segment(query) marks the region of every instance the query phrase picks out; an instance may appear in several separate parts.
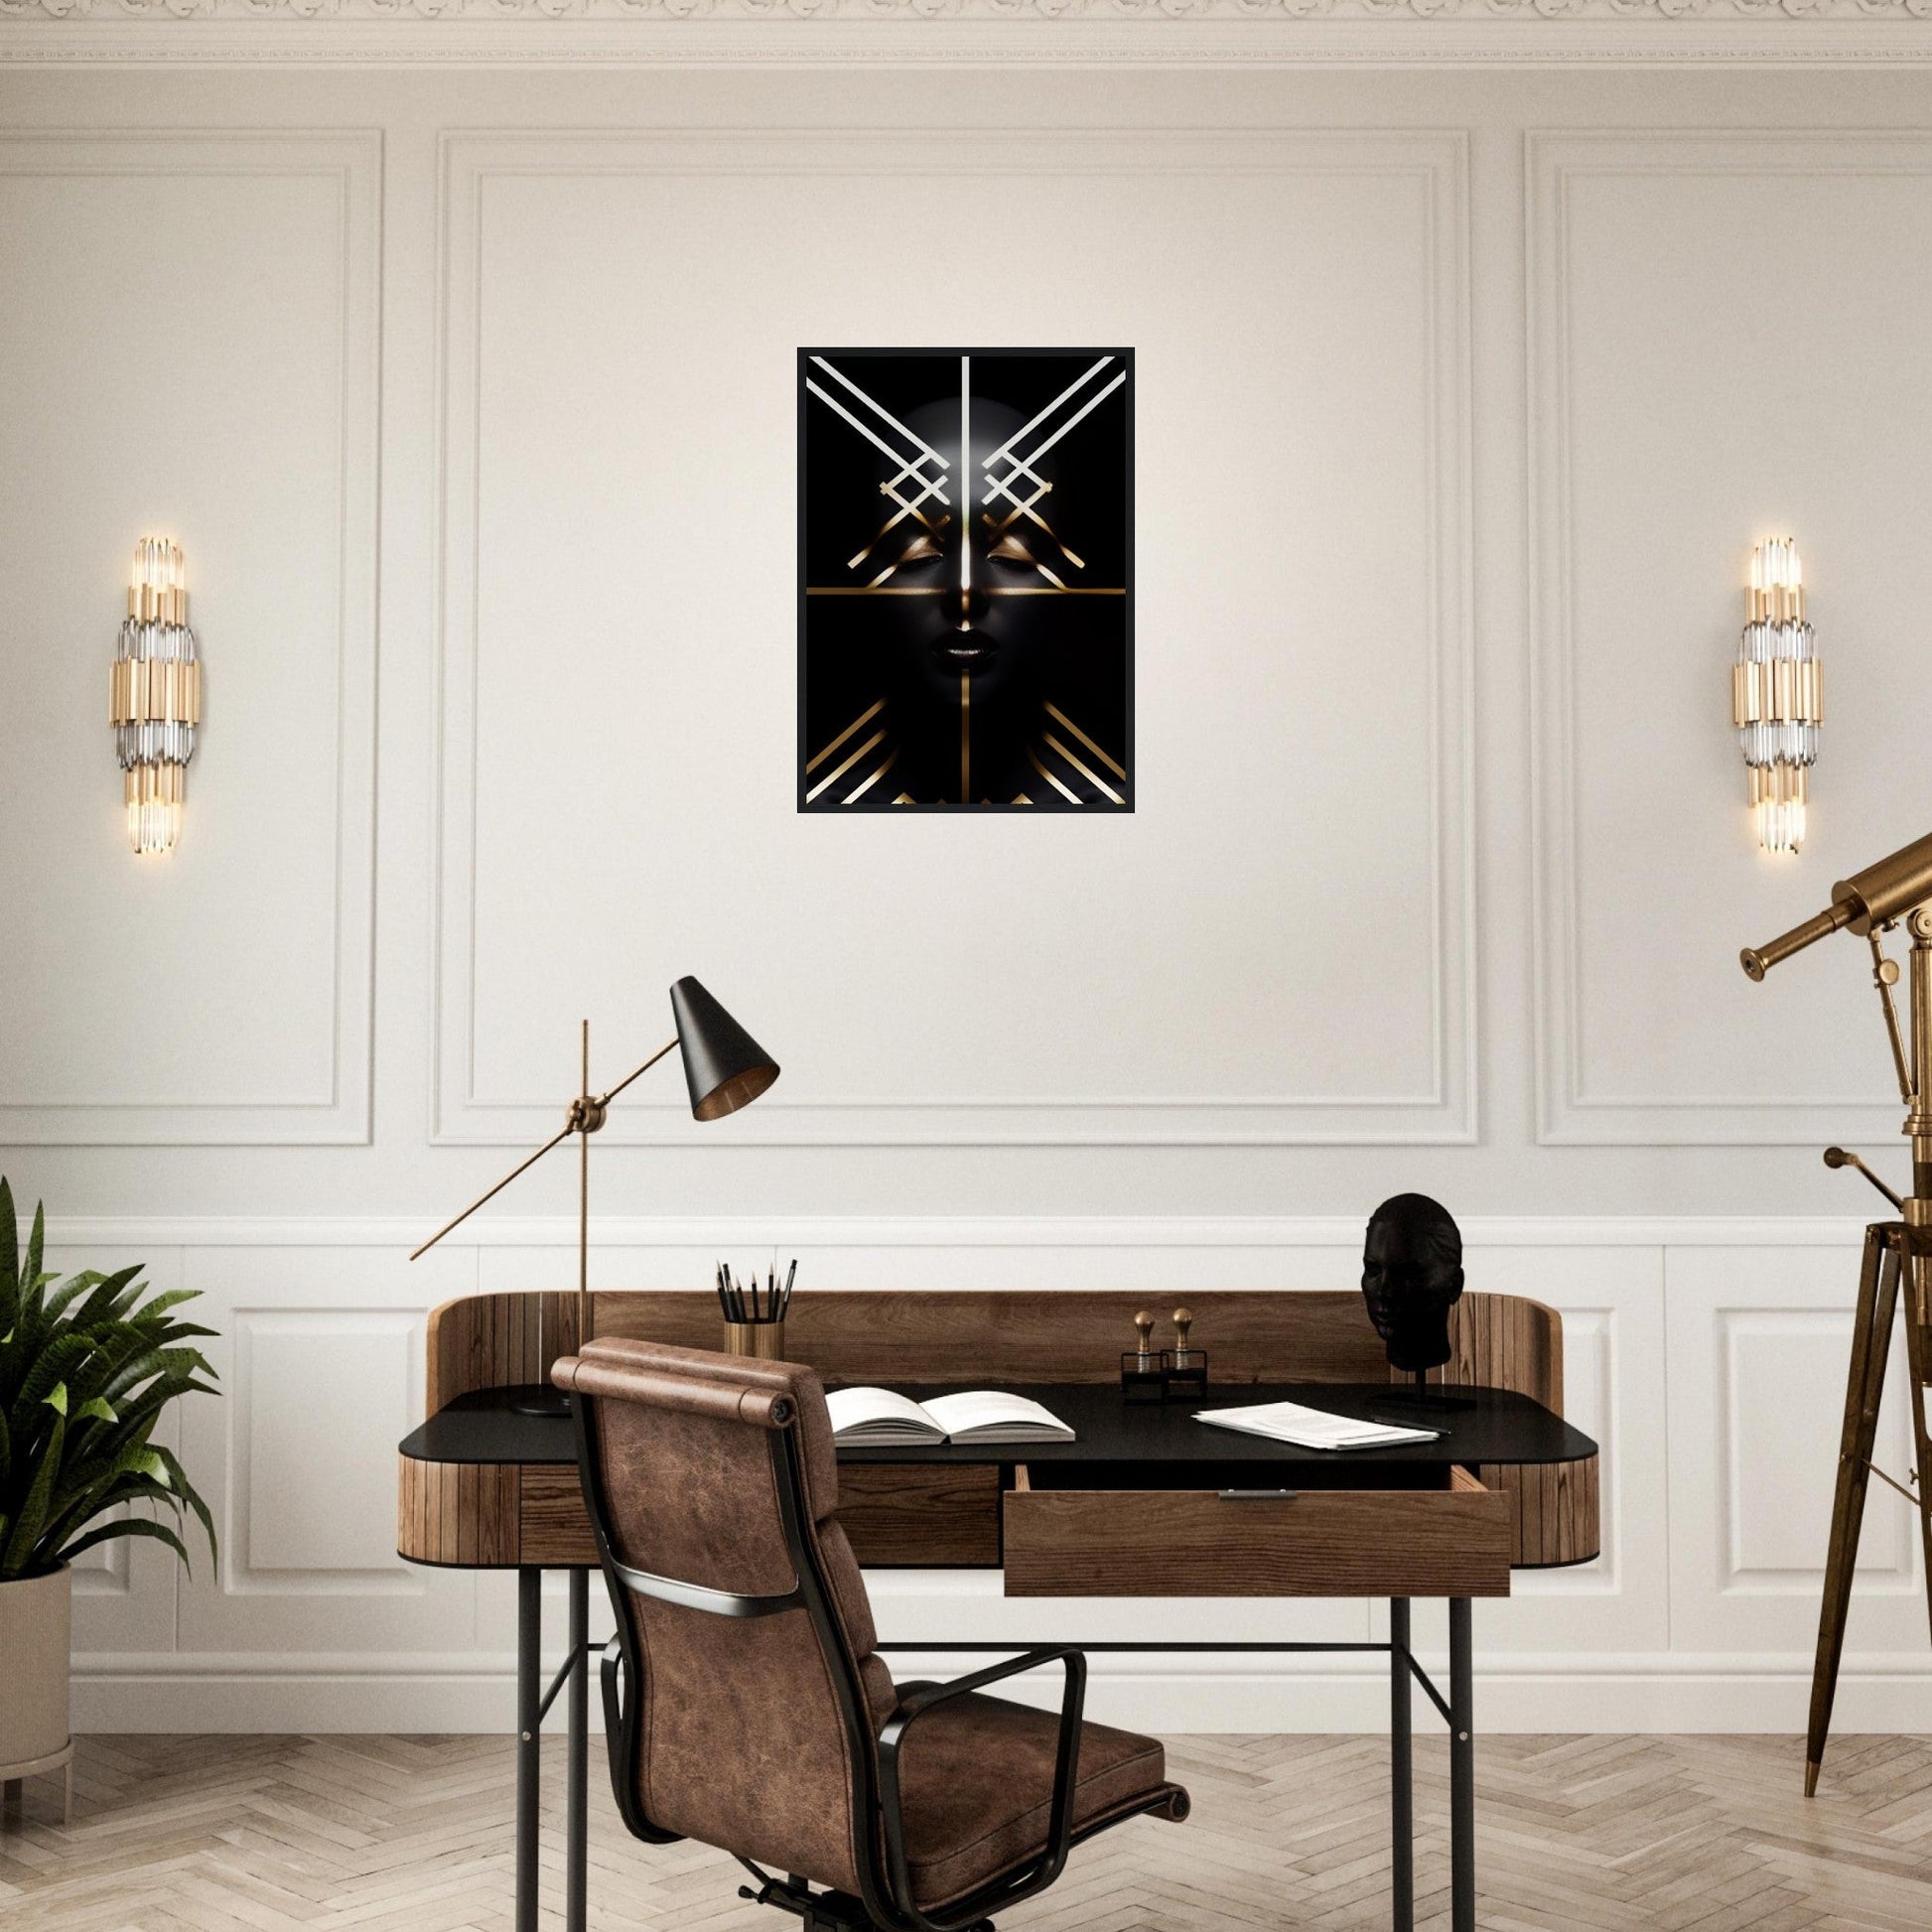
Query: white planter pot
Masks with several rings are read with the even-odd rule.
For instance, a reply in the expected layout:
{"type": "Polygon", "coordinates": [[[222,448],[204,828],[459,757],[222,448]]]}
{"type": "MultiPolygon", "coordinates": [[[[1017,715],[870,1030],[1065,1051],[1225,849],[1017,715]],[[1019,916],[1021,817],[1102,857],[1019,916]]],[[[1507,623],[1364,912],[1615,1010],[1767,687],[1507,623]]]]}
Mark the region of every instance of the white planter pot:
{"type": "Polygon", "coordinates": [[[0,1781],[62,1759],[69,1743],[70,1569],[65,1565],[49,1575],[0,1584],[0,1781]]]}

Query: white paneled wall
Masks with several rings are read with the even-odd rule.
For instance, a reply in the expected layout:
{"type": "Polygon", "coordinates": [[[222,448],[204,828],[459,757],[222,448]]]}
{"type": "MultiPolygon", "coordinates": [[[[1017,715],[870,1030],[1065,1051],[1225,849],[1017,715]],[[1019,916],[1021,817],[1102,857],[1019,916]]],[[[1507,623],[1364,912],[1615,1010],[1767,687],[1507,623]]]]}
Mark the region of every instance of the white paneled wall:
{"type": "Polygon", "coordinates": [[[369,1038],[378,318],[381,141],[370,132],[260,135],[203,130],[0,137],[0,247],[9,299],[0,308],[0,459],[13,571],[7,762],[20,802],[0,819],[0,854],[13,891],[36,907],[37,942],[8,963],[9,1008],[30,1023],[0,1029],[0,1138],[9,1143],[358,1141],[367,1131],[369,1038]],[[164,865],[134,866],[118,821],[103,684],[135,537],[165,526],[185,543],[192,619],[204,640],[207,728],[188,782],[194,834],[164,865]],[[88,745],[84,791],[67,758],[88,745]]]}

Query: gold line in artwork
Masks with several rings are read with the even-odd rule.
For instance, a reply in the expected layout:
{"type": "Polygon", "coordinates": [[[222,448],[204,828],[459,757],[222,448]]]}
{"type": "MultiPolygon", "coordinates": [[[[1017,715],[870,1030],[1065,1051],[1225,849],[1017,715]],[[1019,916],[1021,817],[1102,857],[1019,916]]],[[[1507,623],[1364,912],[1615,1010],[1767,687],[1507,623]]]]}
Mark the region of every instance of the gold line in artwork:
{"type": "Polygon", "coordinates": [[[1034,802],[1028,794],[1023,792],[1016,795],[1011,803],[1029,805],[1034,802]]]}
{"type": "Polygon", "coordinates": [[[899,755],[899,749],[896,747],[882,763],[842,801],[846,805],[853,804],[880,778],[891,768],[899,755]]]}
{"type": "Polygon", "coordinates": [[[1044,743],[1078,771],[1116,804],[1123,804],[1125,800],[1049,732],[1044,735],[1044,743]]]}
{"type": "Polygon", "coordinates": [[[1004,536],[1023,514],[1037,526],[1060,550],[1070,564],[1077,569],[1086,569],[1085,561],[1070,549],[1045,520],[1034,510],[1033,505],[1051,484],[1047,484],[1028,502],[1022,503],[1004,518],[996,522],[990,511],[982,517],[995,540],[1004,536]]]}
{"type": "Polygon", "coordinates": [[[970,674],[962,673],[960,680],[960,783],[962,804],[970,804],[970,674]]]}
{"type": "Polygon", "coordinates": [[[876,589],[885,584],[886,580],[896,572],[898,566],[895,564],[891,564],[865,588],[870,589],[876,589]]]}
{"type": "Polygon", "coordinates": [[[1044,778],[1072,804],[1079,805],[1084,802],[1041,762],[1032,747],[1028,747],[1028,757],[1037,773],[1044,778]]]}
{"type": "Polygon", "coordinates": [[[1034,506],[1051,485],[1042,486],[1032,499],[1024,502],[1015,499],[1018,505],[1004,520],[996,526],[991,511],[984,512],[984,519],[997,537],[1004,534],[1023,516],[1033,523],[1064,550],[1064,546],[1034,506]]]}
{"type": "Polygon", "coordinates": [[[917,803],[910,794],[902,791],[892,802],[896,805],[911,803],[917,803]]]}
{"type": "Polygon", "coordinates": [[[898,512],[892,516],[869,543],[848,562],[848,569],[855,569],[868,558],[886,536],[909,514],[931,532],[935,527],[918,506],[930,495],[937,493],[937,484],[926,483],[922,493],[909,502],[899,495],[894,485],[896,479],[891,483],[881,483],[881,492],[899,506],[898,512]]]}
{"type": "Polygon", "coordinates": [[[941,594],[945,586],[875,586],[807,587],[806,595],[812,597],[914,596],[935,596],[941,594]]]}
{"type": "Polygon", "coordinates": [[[1124,767],[1118,762],[1068,717],[1048,701],[1044,706],[1046,713],[1091,752],[1117,776],[1124,780],[1128,777],[1124,767]]]}
{"type": "Polygon", "coordinates": [[[812,802],[840,777],[884,740],[886,732],[883,728],[843,761],[806,794],[806,803],[812,802]]]}
{"type": "Polygon", "coordinates": [[[883,710],[887,701],[883,699],[877,701],[825,747],[808,760],[805,769],[808,774],[834,753],[851,737],[860,730],[883,710]]]}
{"type": "Polygon", "coordinates": [[[1126,596],[1126,590],[1120,587],[1050,586],[1015,586],[1011,587],[988,587],[987,596],[1126,596]]]}
{"type": "MultiPolygon", "coordinates": [[[[1047,527],[1035,510],[1035,504],[1053,488],[1051,483],[1042,483],[1030,499],[1022,500],[1010,490],[1004,491],[1017,506],[994,526],[996,535],[1003,534],[1024,515],[1043,528],[1047,527]]],[[[993,512],[989,509],[982,512],[986,520],[992,524],[993,512]]],[[[990,493],[987,502],[993,499],[990,493]]]]}

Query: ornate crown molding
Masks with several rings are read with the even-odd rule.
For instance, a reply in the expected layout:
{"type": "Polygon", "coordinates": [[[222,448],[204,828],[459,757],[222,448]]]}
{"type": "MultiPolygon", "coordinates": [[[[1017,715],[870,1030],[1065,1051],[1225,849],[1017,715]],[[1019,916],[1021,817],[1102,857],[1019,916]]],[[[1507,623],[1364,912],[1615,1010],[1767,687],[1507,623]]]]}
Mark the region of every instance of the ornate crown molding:
{"type": "Polygon", "coordinates": [[[0,0],[0,69],[196,67],[237,69],[278,68],[769,69],[1595,69],[1624,67],[1863,69],[1932,67],[1932,0],[0,0]]]}
{"type": "Polygon", "coordinates": [[[384,22],[430,19],[482,23],[516,21],[669,21],[1018,22],[1357,21],[1565,22],[1902,22],[1932,19],[1932,0],[0,0],[0,19],[69,22],[236,22],[306,21],[384,22]]]}

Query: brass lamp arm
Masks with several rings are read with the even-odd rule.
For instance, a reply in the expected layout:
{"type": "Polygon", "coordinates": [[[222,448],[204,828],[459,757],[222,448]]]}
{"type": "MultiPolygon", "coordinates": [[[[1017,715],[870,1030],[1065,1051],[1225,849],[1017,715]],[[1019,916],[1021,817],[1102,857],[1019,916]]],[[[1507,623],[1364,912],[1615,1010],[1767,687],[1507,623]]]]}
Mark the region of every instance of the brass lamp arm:
{"type": "Polygon", "coordinates": [[[615,1097],[678,1045],[676,1035],[601,1098],[585,1094],[572,1104],[565,1126],[410,1254],[412,1261],[431,1248],[559,1144],[575,1133],[587,1133],[602,1125],[604,1111],[615,1097]]]}
{"type": "Polygon", "coordinates": [[[408,1257],[412,1261],[432,1247],[551,1150],[577,1130],[574,1117],[563,1129],[536,1150],[420,1246],[408,1257]]]}
{"type": "Polygon", "coordinates": [[[673,1050],[679,1042],[676,1035],[650,1056],[622,1080],[601,1097],[598,1103],[600,1108],[604,1108],[637,1078],[673,1050]]]}

